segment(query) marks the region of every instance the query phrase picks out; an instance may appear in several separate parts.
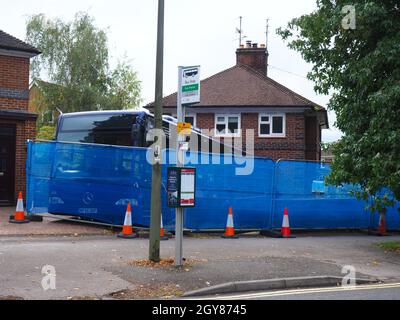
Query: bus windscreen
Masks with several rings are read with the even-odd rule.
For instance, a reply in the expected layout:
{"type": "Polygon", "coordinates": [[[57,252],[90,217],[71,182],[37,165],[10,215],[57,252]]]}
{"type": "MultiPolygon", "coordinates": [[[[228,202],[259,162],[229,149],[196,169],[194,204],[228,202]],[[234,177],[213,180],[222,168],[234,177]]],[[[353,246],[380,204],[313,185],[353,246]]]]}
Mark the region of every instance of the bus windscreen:
{"type": "Polygon", "coordinates": [[[132,127],[136,122],[137,114],[99,114],[95,115],[85,115],[65,117],[62,120],[60,124],[57,136],[57,141],[101,144],[127,146],[132,146],[132,127]]]}

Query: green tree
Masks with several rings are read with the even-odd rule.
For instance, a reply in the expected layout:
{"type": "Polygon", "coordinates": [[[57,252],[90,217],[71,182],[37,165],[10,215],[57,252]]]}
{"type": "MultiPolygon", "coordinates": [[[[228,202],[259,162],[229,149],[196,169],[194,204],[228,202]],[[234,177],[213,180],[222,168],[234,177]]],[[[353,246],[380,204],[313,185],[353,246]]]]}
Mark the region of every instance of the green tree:
{"type": "Polygon", "coordinates": [[[334,147],[334,162],[332,166],[332,172],[327,181],[333,184],[351,183],[361,185],[362,191],[355,193],[359,198],[366,199],[371,195],[374,200],[371,210],[380,210],[400,199],[400,111],[400,8],[398,0],[317,0],[317,10],[309,14],[293,19],[286,28],[281,28],[276,31],[288,43],[289,47],[301,53],[304,59],[313,65],[312,71],[308,74],[308,78],[314,81],[316,92],[323,94],[333,93],[328,106],[337,113],[337,126],[345,135],[334,147]],[[383,188],[389,188],[392,192],[383,192],[383,188]]]}
{"type": "Polygon", "coordinates": [[[50,20],[43,14],[31,16],[27,23],[27,41],[41,50],[42,54],[32,60],[31,67],[33,79],[47,79],[52,85],[45,85],[41,86],[43,97],[41,105],[53,110],[58,108],[64,112],[86,111],[112,109],[127,109],[137,107],[141,101],[140,96],[141,84],[127,59],[121,60],[115,69],[111,69],[109,63],[109,55],[106,32],[96,27],[93,18],[86,13],[78,13],[72,22],[65,22],[59,19],[50,20]]]}
{"type": "Polygon", "coordinates": [[[55,128],[54,126],[44,125],[38,129],[36,137],[37,139],[48,140],[53,140],[55,137],[55,128]]]}

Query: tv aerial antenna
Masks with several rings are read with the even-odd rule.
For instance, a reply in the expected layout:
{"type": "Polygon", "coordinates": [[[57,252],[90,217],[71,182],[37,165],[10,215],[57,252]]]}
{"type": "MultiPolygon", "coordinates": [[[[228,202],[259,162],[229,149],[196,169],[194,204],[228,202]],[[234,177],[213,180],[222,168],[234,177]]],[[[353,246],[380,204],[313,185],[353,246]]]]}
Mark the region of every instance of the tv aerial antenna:
{"type": "Polygon", "coordinates": [[[242,18],[244,17],[240,16],[239,19],[240,23],[239,21],[239,28],[236,28],[236,33],[240,34],[239,35],[239,46],[240,48],[242,44],[242,40],[246,38],[247,37],[243,35],[242,22],[242,18]]]}
{"type": "Polygon", "coordinates": [[[267,53],[268,51],[268,49],[269,45],[268,47],[269,36],[270,20],[268,17],[266,20],[266,33],[265,31],[266,39],[266,44],[265,42],[267,53]]]}

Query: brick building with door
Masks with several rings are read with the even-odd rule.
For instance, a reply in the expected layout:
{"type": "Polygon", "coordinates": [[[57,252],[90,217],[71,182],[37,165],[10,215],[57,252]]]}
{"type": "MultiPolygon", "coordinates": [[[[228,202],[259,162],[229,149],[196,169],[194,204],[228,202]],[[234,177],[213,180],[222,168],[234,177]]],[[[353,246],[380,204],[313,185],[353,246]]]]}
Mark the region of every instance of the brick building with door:
{"type": "Polygon", "coordinates": [[[0,30],[0,205],[9,205],[15,203],[17,192],[22,191],[25,197],[26,189],[26,177],[25,170],[27,153],[26,152],[26,140],[35,138],[37,114],[28,111],[29,89],[29,73],[30,59],[40,53],[37,49],[10,35],[0,30]]]}
{"type": "MultiPolygon", "coordinates": [[[[246,129],[254,129],[254,155],[275,159],[290,159],[321,160],[321,130],[329,127],[327,112],[323,107],[305,98],[279,83],[268,77],[268,53],[265,46],[247,42],[246,46],[241,46],[236,52],[237,64],[232,67],[201,81],[201,103],[186,108],[186,121],[201,129],[213,130],[214,137],[242,137],[242,146],[245,146],[246,129]]],[[[176,116],[177,94],[175,93],[163,99],[164,114],[176,116]]],[[[153,102],[145,107],[153,113],[153,102]]]]}

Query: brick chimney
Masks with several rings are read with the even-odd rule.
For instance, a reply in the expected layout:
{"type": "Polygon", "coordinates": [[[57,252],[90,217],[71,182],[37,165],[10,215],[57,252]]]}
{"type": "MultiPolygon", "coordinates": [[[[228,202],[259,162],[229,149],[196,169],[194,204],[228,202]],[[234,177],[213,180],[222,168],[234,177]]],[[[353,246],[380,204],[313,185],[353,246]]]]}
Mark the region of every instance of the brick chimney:
{"type": "Polygon", "coordinates": [[[268,61],[268,52],[265,45],[260,45],[259,47],[257,43],[253,43],[247,40],[246,45],[241,45],[241,47],[237,49],[236,53],[237,59],[237,65],[245,65],[250,67],[261,73],[267,77],[268,61]]]}

